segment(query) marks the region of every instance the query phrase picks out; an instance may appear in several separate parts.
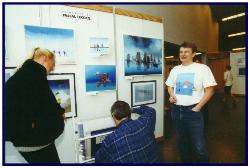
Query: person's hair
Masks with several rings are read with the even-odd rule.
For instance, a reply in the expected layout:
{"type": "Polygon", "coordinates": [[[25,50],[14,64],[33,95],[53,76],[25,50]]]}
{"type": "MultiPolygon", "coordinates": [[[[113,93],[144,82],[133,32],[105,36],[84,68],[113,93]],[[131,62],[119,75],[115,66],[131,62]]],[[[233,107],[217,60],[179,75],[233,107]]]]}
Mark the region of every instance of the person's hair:
{"type": "Polygon", "coordinates": [[[228,66],[227,64],[226,69],[230,71],[231,70],[231,66],[229,64],[228,66]]]}
{"type": "Polygon", "coordinates": [[[22,66],[26,61],[30,59],[34,60],[38,59],[42,56],[45,56],[49,58],[50,59],[55,59],[55,54],[49,50],[44,48],[36,47],[37,48],[33,48],[31,52],[28,56],[29,57],[25,59],[25,61],[18,66],[17,67],[14,73],[16,73],[22,66]]]}
{"type": "Polygon", "coordinates": [[[195,56],[193,59],[193,62],[200,63],[200,62],[199,58],[195,56]]]}
{"type": "Polygon", "coordinates": [[[128,103],[127,103],[123,101],[117,101],[112,105],[111,110],[111,114],[114,115],[117,120],[120,120],[126,117],[130,118],[131,116],[131,109],[128,103]]]}
{"type": "Polygon", "coordinates": [[[42,56],[45,56],[49,58],[50,59],[54,59],[55,57],[54,53],[49,50],[44,48],[36,47],[37,48],[33,48],[32,53],[31,51],[30,58],[28,59],[32,59],[34,60],[38,59],[42,56]]]}
{"type": "Polygon", "coordinates": [[[197,51],[197,46],[193,43],[184,41],[180,46],[180,47],[187,48],[191,48],[192,49],[192,53],[193,53],[197,51]]]}

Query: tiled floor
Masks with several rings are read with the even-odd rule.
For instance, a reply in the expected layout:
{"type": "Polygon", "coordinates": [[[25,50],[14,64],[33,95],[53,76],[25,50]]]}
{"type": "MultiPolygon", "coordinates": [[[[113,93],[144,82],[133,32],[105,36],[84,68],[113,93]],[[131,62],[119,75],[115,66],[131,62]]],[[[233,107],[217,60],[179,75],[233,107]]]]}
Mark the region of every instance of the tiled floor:
{"type": "MultiPolygon", "coordinates": [[[[237,105],[238,106],[234,107],[232,102],[228,103],[231,105],[225,106],[222,100],[222,95],[216,94],[212,99],[209,104],[209,115],[208,120],[207,139],[207,143],[210,163],[221,164],[219,163],[228,164],[233,164],[231,163],[241,164],[246,161],[245,157],[245,146],[246,148],[245,135],[246,135],[245,130],[246,121],[245,120],[246,116],[245,105],[245,97],[237,97],[237,105]]],[[[178,155],[176,143],[176,138],[173,130],[170,137],[165,139],[165,141],[160,145],[162,150],[164,163],[181,163],[180,159],[178,155]]]]}

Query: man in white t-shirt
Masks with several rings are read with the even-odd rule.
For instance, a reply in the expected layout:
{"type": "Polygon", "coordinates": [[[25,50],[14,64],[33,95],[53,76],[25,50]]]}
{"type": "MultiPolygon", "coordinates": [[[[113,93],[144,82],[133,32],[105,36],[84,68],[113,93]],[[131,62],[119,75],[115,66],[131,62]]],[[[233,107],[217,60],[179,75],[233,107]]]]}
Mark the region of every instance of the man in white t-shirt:
{"type": "Polygon", "coordinates": [[[168,87],[168,91],[170,96],[169,100],[173,105],[171,111],[172,119],[174,123],[176,129],[177,141],[182,162],[185,163],[193,163],[193,159],[192,152],[196,153],[195,154],[195,162],[202,163],[208,163],[208,154],[204,136],[204,123],[202,111],[204,106],[209,100],[212,96],[214,92],[213,86],[217,85],[213,75],[209,67],[203,64],[195,63],[192,61],[195,56],[197,48],[195,44],[187,42],[184,42],[181,44],[179,56],[182,64],[177,66],[172,69],[168,78],[166,82],[165,82],[168,87]]]}
{"type": "Polygon", "coordinates": [[[228,103],[229,98],[231,97],[233,101],[234,106],[236,106],[236,101],[235,97],[231,94],[231,90],[233,83],[233,76],[231,72],[231,66],[229,65],[227,66],[226,67],[224,74],[224,80],[225,84],[224,89],[225,94],[223,100],[223,102],[228,103]]]}

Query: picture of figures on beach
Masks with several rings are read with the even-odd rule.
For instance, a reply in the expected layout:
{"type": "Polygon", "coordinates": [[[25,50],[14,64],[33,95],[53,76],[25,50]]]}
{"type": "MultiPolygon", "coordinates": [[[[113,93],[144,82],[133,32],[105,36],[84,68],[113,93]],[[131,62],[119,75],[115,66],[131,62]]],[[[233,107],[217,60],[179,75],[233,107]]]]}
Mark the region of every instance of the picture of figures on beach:
{"type": "Polygon", "coordinates": [[[52,28],[46,27],[33,26],[25,25],[24,27],[25,31],[26,49],[28,54],[33,48],[37,47],[46,48],[50,50],[55,54],[56,58],[56,63],[61,64],[74,64],[75,62],[74,47],[74,31],[71,29],[52,28]]]}
{"type": "Polygon", "coordinates": [[[50,74],[49,76],[48,74],[48,79],[49,85],[52,91],[55,96],[57,101],[65,110],[65,116],[68,117],[72,117],[72,116],[76,117],[76,108],[75,91],[74,78],[75,80],[74,74],[50,74]]]}
{"type": "Polygon", "coordinates": [[[109,38],[104,38],[94,37],[90,37],[90,51],[91,55],[99,57],[97,56],[104,56],[108,55],[109,51],[109,38]]]}
{"type": "Polygon", "coordinates": [[[158,74],[162,74],[162,40],[160,39],[148,38],[135,36],[127,35],[123,35],[124,43],[124,58],[125,76],[136,75],[158,74]]]}
{"type": "Polygon", "coordinates": [[[85,76],[86,88],[86,92],[91,92],[109,90],[115,90],[116,88],[116,66],[114,65],[86,65],[85,68],[85,76]]]}
{"type": "Polygon", "coordinates": [[[131,100],[132,104],[131,105],[132,107],[141,105],[150,104],[156,103],[156,80],[151,80],[153,81],[146,81],[132,82],[131,85],[131,100]]]}

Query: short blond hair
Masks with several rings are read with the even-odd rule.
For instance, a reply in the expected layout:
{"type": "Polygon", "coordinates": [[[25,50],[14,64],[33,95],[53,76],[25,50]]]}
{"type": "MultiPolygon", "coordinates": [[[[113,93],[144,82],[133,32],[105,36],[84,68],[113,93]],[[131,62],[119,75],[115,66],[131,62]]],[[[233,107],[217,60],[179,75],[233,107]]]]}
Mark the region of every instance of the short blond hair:
{"type": "Polygon", "coordinates": [[[50,59],[55,59],[55,54],[49,50],[44,48],[36,47],[35,49],[34,47],[31,53],[30,58],[31,59],[35,60],[40,58],[41,56],[45,56],[49,58],[50,59]]]}
{"type": "Polygon", "coordinates": [[[36,47],[37,48],[33,48],[32,51],[28,57],[23,63],[16,67],[15,71],[13,72],[15,73],[19,70],[27,59],[37,60],[38,59],[42,57],[43,56],[45,56],[50,59],[54,59],[55,61],[55,54],[49,50],[44,48],[36,47]]]}

